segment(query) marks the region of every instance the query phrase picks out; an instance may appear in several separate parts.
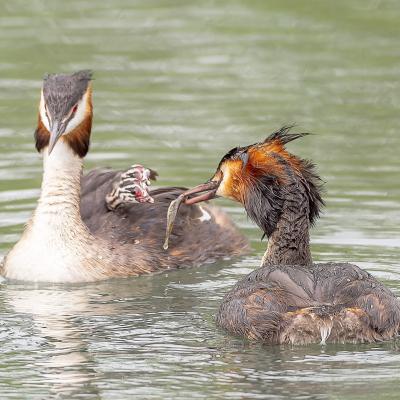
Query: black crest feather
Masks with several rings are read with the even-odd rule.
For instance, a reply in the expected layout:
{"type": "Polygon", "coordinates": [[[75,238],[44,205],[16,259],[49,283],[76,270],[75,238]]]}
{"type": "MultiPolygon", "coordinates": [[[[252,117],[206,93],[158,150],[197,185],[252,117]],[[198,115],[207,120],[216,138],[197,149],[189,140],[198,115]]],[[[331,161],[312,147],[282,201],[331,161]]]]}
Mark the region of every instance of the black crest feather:
{"type": "Polygon", "coordinates": [[[309,217],[310,222],[313,226],[320,214],[321,210],[325,204],[324,200],[322,199],[322,195],[324,191],[324,182],[317,173],[315,165],[312,161],[304,159],[300,160],[302,167],[302,174],[306,183],[307,192],[309,201],[309,208],[310,206],[309,217]]]}
{"type": "Polygon", "coordinates": [[[296,140],[305,136],[309,135],[311,134],[307,132],[297,133],[290,133],[290,130],[296,125],[287,125],[282,127],[277,131],[268,136],[264,141],[263,144],[279,140],[283,146],[284,145],[292,141],[296,140]]]}

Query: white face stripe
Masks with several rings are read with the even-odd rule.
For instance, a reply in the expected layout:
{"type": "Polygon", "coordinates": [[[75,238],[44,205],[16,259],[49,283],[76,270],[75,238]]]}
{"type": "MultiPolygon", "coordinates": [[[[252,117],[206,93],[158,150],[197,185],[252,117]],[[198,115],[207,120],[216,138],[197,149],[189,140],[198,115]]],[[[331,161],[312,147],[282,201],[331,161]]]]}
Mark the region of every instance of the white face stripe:
{"type": "Polygon", "coordinates": [[[89,93],[88,89],[82,98],[77,104],[77,110],[75,113],[73,117],[68,123],[65,131],[64,134],[68,134],[69,132],[73,130],[84,120],[86,112],[86,106],[88,99],[89,93]]]}
{"type": "MultiPolygon", "coordinates": [[[[86,112],[86,105],[88,101],[89,95],[89,90],[87,90],[83,97],[77,104],[78,108],[73,117],[68,123],[66,128],[64,134],[67,134],[77,127],[84,119],[86,112]]],[[[41,92],[41,97],[40,101],[39,110],[41,120],[48,131],[50,131],[50,122],[47,116],[45,108],[45,103],[43,93],[43,89],[41,92]]]]}
{"type": "Polygon", "coordinates": [[[220,183],[217,189],[216,193],[218,196],[230,199],[234,201],[238,201],[237,199],[230,195],[230,191],[226,189],[225,185],[226,187],[227,182],[231,180],[231,172],[228,166],[224,164],[221,167],[221,171],[223,175],[222,181],[220,183]]]}
{"type": "Polygon", "coordinates": [[[41,120],[44,125],[49,132],[50,130],[50,123],[46,114],[44,98],[43,93],[43,89],[41,92],[41,97],[39,107],[39,111],[41,120]]]}
{"type": "Polygon", "coordinates": [[[216,194],[219,196],[224,197],[226,196],[225,191],[225,187],[226,181],[229,177],[230,173],[230,171],[228,167],[227,169],[225,164],[223,164],[220,169],[221,169],[222,175],[223,177],[217,189],[216,194]]]}

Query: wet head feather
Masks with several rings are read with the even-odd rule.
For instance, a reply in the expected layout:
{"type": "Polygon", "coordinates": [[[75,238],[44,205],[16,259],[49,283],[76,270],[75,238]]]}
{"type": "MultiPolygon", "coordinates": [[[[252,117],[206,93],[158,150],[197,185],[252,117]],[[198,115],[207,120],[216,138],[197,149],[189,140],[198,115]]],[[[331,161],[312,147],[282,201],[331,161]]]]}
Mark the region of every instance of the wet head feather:
{"type": "Polygon", "coordinates": [[[224,179],[224,193],[227,197],[232,198],[243,203],[250,218],[256,222],[267,236],[271,235],[279,220],[286,200],[290,198],[296,191],[304,191],[308,202],[308,217],[311,224],[315,222],[324,203],[322,199],[322,182],[315,170],[315,166],[311,161],[303,159],[288,152],[284,145],[309,134],[307,133],[290,133],[292,126],[285,126],[273,133],[262,142],[244,147],[236,147],[226,154],[221,161],[219,167],[230,178],[224,179]]]}

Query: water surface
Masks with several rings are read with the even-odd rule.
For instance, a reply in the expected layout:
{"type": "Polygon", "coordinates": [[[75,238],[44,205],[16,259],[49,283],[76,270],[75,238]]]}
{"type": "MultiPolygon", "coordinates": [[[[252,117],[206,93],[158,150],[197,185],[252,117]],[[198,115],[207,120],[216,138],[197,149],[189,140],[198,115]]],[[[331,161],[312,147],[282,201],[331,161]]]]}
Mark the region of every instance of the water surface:
{"type": "MultiPolygon", "coordinates": [[[[232,147],[258,141],[283,124],[297,123],[299,129],[317,134],[290,145],[290,150],[315,161],[326,183],[327,210],[311,234],[315,261],[351,261],[367,269],[400,295],[400,187],[399,182],[400,118],[400,50],[400,7],[397,1],[212,1],[198,2],[150,0],[78,1],[58,2],[17,0],[0,4],[0,255],[4,255],[20,235],[25,223],[35,206],[41,178],[41,160],[34,150],[32,136],[35,127],[41,77],[46,72],[69,72],[87,67],[95,71],[94,91],[95,113],[92,147],[85,167],[106,166],[123,168],[138,162],[160,171],[159,185],[195,185],[211,175],[221,156],[232,147]]],[[[400,356],[396,342],[367,345],[263,346],[231,337],[215,327],[213,316],[224,293],[242,276],[257,267],[265,246],[260,233],[235,204],[218,200],[251,240],[253,252],[244,259],[161,275],[83,285],[0,284],[0,391],[2,399],[82,398],[207,399],[215,398],[248,399],[395,399],[399,398],[400,356]]]]}

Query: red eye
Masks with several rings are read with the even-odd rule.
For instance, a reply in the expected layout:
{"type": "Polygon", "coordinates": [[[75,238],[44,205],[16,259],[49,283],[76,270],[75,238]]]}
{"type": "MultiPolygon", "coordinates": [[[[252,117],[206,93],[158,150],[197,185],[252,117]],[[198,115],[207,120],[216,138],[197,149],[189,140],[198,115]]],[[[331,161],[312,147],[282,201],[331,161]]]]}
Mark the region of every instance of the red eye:
{"type": "Polygon", "coordinates": [[[72,110],[72,113],[75,114],[78,108],[78,105],[75,105],[72,110]]]}

